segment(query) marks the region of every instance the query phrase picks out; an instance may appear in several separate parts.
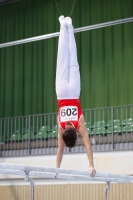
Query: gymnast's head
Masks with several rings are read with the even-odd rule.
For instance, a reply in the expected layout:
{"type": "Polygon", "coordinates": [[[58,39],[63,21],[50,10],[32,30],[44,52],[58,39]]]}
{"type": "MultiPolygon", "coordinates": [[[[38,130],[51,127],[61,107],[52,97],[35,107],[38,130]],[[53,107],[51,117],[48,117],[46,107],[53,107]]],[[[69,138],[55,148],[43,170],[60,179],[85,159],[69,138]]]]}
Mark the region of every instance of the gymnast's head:
{"type": "Polygon", "coordinates": [[[64,132],[62,138],[63,136],[63,140],[66,146],[70,148],[74,147],[76,143],[77,139],[77,132],[75,128],[69,127],[70,128],[66,128],[64,132]]]}

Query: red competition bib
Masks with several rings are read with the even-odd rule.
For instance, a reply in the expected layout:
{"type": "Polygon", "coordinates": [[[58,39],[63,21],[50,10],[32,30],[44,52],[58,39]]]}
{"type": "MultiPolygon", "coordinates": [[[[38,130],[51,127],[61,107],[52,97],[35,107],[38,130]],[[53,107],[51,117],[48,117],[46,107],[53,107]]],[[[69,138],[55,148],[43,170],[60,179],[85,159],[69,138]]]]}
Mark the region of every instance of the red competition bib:
{"type": "Polygon", "coordinates": [[[60,126],[62,129],[66,129],[66,123],[68,122],[72,124],[75,129],[79,128],[78,127],[79,121],[82,114],[82,110],[81,108],[79,99],[65,99],[63,100],[58,100],[58,119],[60,126]]]}

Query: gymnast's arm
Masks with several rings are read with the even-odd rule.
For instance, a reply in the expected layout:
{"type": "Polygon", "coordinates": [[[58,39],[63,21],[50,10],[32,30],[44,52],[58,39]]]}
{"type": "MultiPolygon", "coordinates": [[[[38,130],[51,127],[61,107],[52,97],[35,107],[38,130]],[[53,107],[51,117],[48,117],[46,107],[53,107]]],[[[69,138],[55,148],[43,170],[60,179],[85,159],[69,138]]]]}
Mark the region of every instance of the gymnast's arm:
{"type": "Polygon", "coordinates": [[[80,120],[78,131],[82,138],[84,145],[86,149],[87,156],[89,161],[89,171],[92,173],[90,174],[93,178],[95,176],[96,172],[95,168],[94,167],[93,156],[92,147],[91,149],[90,139],[89,139],[87,130],[84,124],[84,117],[82,116],[80,120]]]}
{"type": "Polygon", "coordinates": [[[63,133],[63,131],[59,126],[58,131],[58,148],[56,158],[56,167],[59,168],[60,168],[61,163],[63,155],[64,149],[64,142],[62,137],[63,133]]]}

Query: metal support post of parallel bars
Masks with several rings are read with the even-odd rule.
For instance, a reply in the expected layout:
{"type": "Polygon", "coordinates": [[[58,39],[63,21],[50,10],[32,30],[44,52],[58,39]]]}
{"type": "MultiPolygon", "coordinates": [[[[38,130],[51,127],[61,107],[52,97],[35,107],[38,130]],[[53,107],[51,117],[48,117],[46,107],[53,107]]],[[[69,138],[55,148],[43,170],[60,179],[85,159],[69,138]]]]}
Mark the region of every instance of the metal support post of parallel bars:
{"type": "Polygon", "coordinates": [[[25,172],[25,180],[26,182],[30,182],[30,200],[34,200],[34,180],[29,177],[29,172],[25,172]]]}
{"type": "Polygon", "coordinates": [[[30,183],[30,199],[33,200],[34,200],[34,182],[31,178],[30,183]]]}
{"type": "Polygon", "coordinates": [[[107,182],[107,185],[105,189],[104,190],[104,200],[107,200],[107,193],[110,188],[110,182],[107,182]]]}

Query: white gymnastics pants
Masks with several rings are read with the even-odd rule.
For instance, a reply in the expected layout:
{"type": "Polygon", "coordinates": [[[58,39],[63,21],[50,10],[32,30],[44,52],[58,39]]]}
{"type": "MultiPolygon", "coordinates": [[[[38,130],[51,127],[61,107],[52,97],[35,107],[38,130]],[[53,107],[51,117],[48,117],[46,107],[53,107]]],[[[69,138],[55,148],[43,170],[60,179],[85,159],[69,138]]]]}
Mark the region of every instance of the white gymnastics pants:
{"type": "Polygon", "coordinates": [[[77,59],[77,52],[73,29],[69,29],[69,30],[65,27],[64,27],[60,29],[60,33],[58,45],[57,67],[56,70],[56,89],[57,99],[79,99],[80,93],[80,78],[79,67],[77,59]]]}

